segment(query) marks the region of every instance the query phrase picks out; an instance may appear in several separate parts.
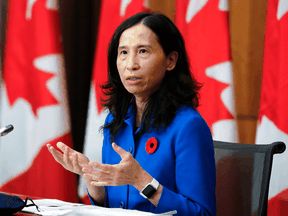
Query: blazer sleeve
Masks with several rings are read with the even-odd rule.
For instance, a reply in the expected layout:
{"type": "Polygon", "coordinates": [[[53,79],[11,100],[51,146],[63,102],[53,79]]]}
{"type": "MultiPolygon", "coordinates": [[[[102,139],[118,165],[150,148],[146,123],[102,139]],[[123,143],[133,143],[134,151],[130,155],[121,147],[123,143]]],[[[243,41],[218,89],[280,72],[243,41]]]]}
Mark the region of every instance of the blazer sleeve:
{"type": "Polygon", "coordinates": [[[176,187],[175,191],[170,190],[163,185],[163,190],[157,206],[155,209],[155,213],[161,213],[173,210],[177,210],[177,215],[216,215],[216,197],[215,193],[216,179],[216,173],[213,142],[212,136],[209,128],[203,118],[200,115],[189,119],[186,119],[184,123],[182,121],[178,126],[179,129],[176,136],[174,149],[175,153],[175,165],[176,187]]]}

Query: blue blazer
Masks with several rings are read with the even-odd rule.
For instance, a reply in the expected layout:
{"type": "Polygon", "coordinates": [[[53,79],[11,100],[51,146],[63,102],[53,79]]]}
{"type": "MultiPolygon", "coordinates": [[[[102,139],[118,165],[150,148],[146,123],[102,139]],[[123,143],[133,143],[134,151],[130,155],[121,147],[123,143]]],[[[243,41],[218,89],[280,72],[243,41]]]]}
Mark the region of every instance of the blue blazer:
{"type": "MultiPolygon", "coordinates": [[[[205,121],[195,109],[191,107],[183,107],[179,108],[173,121],[169,126],[158,131],[151,125],[149,130],[139,136],[139,131],[142,125],[134,132],[135,113],[134,113],[131,105],[124,120],[122,127],[116,136],[114,142],[125,150],[131,153],[139,163],[141,167],[145,170],[163,186],[163,190],[156,208],[149,200],[144,198],[140,195],[138,190],[131,185],[119,186],[109,186],[105,187],[106,191],[105,207],[116,208],[135,209],[155,213],[162,213],[174,210],[177,210],[177,215],[185,216],[192,215],[216,215],[216,207],[215,184],[216,185],[214,151],[213,142],[210,130],[205,121]],[[148,154],[145,149],[145,144],[150,137],[156,137],[158,146],[156,150],[153,154],[148,154]]],[[[121,160],[120,156],[113,150],[110,140],[110,134],[109,130],[104,130],[104,139],[102,151],[102,162],[105,164],[118,164],[121,160]]],[[[107,116],[105,124],[114,120],[111,113],[107,116]]],[[[92,204],[95,204],[92,199],[92,204]]]]}

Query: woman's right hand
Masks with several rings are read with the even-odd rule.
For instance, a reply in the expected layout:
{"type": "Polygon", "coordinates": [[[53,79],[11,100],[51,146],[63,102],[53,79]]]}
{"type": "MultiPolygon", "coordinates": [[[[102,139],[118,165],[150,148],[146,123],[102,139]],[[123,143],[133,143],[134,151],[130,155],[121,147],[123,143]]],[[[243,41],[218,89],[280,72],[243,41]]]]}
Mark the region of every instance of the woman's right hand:
{"type": "MultiPolygon", "coordinates": [[[[65,169],[77,174],[82,175],[84,174],[82,170],[84,168],[93,168],[91,167],[93,166],[89,165],[89,160],[85,155],[74,150],[63,143],[58,141],[57,146],[61,151],[56,150],[52,145],[48,144],[47,145],[48,149],[53,156],[56,161],[62,165],[65,169]]],[[[105,191],[104,187],[96,187],[92,185],[91,184],[92,179],[88,176],[84,177],[90,196],[95,200],[98,205],[104,205],[105,197],[105,191]]]]}
{"type": "Polygon", "coordinates": [[[84,174],[82,170],[85,166],[86,167],[92,168],[89,164],[89,160],[85,155],[74,150],[63,143],[58,141],[57,146],[62,152],[59,151],[55,149],[52,145],[48,144],[47,145],[48,149],[56,161],[62,165],[65,169],[77,174],[82,175],[84,174]]]}

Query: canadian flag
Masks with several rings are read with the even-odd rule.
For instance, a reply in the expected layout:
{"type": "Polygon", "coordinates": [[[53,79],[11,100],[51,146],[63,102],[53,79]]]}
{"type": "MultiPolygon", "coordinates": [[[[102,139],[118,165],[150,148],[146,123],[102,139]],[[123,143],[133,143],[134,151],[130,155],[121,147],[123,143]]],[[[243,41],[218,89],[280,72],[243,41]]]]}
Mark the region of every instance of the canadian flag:
{"type": "Polygon", "coordinates": [[[196,78],[203,86],[200,91],[200,105],[198,109],[200,113],[206,121],[212,131],[213,139],[225,141],[238,141],[236,127],[234,101],[234,93],[233,74],[230,49],[229,26],[229,13],[228,0],[176,0],[175,19],[175,24],[183,35],[187,51],[191,66],[191,71],[196,78]]]}
{"type": "Polygon", "coordinates": [[[15,128],[11,134],[1,138],[0,151],[0,191],[26,195],[43,198],[54,198],[74,202],[78,202],[76,179],[75,175],[67,171],[55,161],[47,149],[46,144],[49,143],[55,147],[57,142],[62,141],[72,148],[70,129],[69,112],[67,100],[64,64],[62,50],[58,5],[57,0],[10,0],[9,4],[5,53],[3,75],[4,80],[1,91],[1,127],[11,123],[15,128]]]}
{"type": "MultiPolygon", "coordinates": [[[[264,144],[271,143],[275,141],[283,141],[288,145],[288,69],[288,0],[268,0],[266,22],[263,71],[259,116],[259,124],[257,129],[256,140],[256,144],[264,144]]],[[[273,163],[270,182],[268,208],[268,215],[288,215],[288,207],[287,203],[288,195],[288,149],[284,153],[273,157],[273,163]]]]}
{"type": "MultiPolygon", "coordinates": [[[[101,102],[100,98],[103,97],[102,91],[100,86],[104,84],[107,80],[107,57],[109,41],[117,27],[127,18],[141,11],[148,11],[148,0],[102,0],[101,5],[96,46],[94,61],[94,66],[90,94],[85,141],[83,152],[91,161],[102,162],[102,149],[103,139],[102,132],[99,131],[100,127],[104,124],[108,111],[103,109],[101,106],[101,102]]],[[[83,178],[80,178],[80,183],[78,192],[84,203],[90,203],[83,178]]]]}

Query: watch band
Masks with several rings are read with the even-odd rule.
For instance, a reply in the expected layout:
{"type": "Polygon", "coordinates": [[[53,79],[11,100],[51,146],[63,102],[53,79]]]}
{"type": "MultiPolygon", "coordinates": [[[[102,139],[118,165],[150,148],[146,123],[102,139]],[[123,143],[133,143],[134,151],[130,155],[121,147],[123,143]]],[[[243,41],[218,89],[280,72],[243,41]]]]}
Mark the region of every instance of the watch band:
{"type": "Polygon", "coordinates": [[[140,193],[140,196],[141,194],[144,198],[148,199],[154,195],[157,190],[159,186],[159,182],[154,178],[153,178],[152,182],[147,184],[142,190],[140,193]]]}

